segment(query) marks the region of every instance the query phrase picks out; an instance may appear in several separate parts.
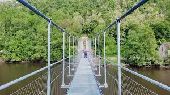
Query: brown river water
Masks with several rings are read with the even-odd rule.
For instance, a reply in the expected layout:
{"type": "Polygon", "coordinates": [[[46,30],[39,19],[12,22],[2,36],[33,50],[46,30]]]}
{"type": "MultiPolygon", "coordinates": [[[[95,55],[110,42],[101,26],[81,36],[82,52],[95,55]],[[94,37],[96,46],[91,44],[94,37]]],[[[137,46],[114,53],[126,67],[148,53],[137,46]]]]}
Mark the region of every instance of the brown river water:
{"type": "MultiPolygon", "coordinates": [[[[8,64],[2,63],[4,64],[0,64],[0,85],[4,84],[8,82],[18,78],[26,74],[28,74],[35,70],[36,70],[43,67],[44,66],[46,65],[44,64],[30,64],[32,63],[26,64],[8,64]]],[[[132,69],[134,70],[153,79],[158,81],[169,86],[170,86],[170,70],[156,69],[132,69]]],[[[133,77],[136,81],[140,82],[146,86],[152,89],[161,95],[170,95],[170,93],[168,92],[167,92],[157,89],[158,88],[154,86],[149,84],[149,83],[145,81],[141,81],[140,78],[135,78],[134,76],[130,75],[129,76],[133,77]]],[[[31,81],[32,80],[34,80],[33,76],[32,78],[27,79],[27,81],[22,82],[18,84],[16,85],[18,86],[14,86],[8,89],[9,90],[4,90],[0,91],[0,95],[7,95],[15,89],[19,88],[25,85],[31,81]]],[[[105,92],[105,95],[111,95],[110,92],[105,92]]],[[[112,71],[111,67],[110,69],[109,67],[108,70],[112,71]]],[[[112,80],[108,78],[108,82],[110,80],[112,80]]],[[[62,70],[60,69],[59,69],[57,70],[62,70]]],[[[61,63],[60,66],[61,68],[61,63]]],[[[125,71],[124,73],[126,73],[125,71]]],[[[59,81],[61,81],[60,79],[59,81]]],[[[127,74],[128,76],[128,73],[127,74]]]]}

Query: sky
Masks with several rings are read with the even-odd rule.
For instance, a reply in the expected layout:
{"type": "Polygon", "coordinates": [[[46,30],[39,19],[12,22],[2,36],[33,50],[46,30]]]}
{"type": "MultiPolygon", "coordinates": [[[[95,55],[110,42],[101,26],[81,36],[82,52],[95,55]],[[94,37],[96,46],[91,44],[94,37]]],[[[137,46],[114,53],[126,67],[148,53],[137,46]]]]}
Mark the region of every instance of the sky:
{"type": "Polygon", "coordinates": [[[0,0],[0,2],[11,1],[13,0],[0,0]]]}

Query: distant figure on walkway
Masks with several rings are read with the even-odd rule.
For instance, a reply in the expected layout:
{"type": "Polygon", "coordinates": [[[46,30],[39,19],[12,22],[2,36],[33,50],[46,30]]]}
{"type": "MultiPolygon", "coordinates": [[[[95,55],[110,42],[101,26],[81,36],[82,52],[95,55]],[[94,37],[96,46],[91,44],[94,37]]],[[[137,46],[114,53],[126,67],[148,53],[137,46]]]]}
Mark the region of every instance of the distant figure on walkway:
{"type": "Polygon", "coordinates": [[[87,58],[87,51],[84,50],[83,52],[84,54],[84,58],[87,58]]]}

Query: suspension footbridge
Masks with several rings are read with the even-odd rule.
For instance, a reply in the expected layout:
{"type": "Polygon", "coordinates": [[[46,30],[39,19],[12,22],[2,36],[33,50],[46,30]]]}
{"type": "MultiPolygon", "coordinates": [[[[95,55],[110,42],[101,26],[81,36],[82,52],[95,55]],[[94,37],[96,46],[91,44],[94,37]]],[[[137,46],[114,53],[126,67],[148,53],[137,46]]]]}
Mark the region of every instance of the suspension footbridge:
{"type": "Polygon", "coordinates": [[[16,0],[39,16],[47,21],[48,30],[48,65],[19,78],[9,82],[0,86],[0,92],[20,83],[31,77],[35,76],[34,80],[33,80],[26,85],[8,93],[10,95],[155,95],[162,94],[155,91],[151,89],[153,88],[149,88],[141,83],[140,80],[150,83],[150,85],[154,85],[158,90],[162,90],[166,91],[166,95],[170,95],[170,87],[157,81],[136,72],[125,67],[121,63],[120,40],[120,29],[122,20],[132,13],[138,8],[145,4],[149,0],[142,0],[140,1],[121,16],[116,19],[101,32],[100,35],[103,35],[102,41],[103,51],[104,51],[102,56],[99,51],[97,56],[97,45],[101,44],[99,36],[94,38],[94,39],[86,37],[78,37],[75,35],[70,34],[64,29],[58,25],[51,19],[45,15],[25,0],[16,0]],[[51,35],[52,29],[51,31],[51,26],[55,27],[63,33],[62,37],[62,41],[63,45],[62,46],[63,50],[62,60],[52,63],[50,59],[51,59],[50,55],[52,51],[50,49],[51,35]],[[114,63],[106,59],[106,37],[107,30],[114,26],[116,24],[117,38],[117,64],[113,65],[108,63],[114,63]],[[66,35],[68,36],[69,50],[69,56],[65,58],[65,53],[66,35]],[[73,50],[71,53],[70,45],[73,44],[73,50]],[[135,80],[134,77],[140,78],[139,82],[135,80]],[[108,70],[110,67],[112,70],[108,70]],[[56,71],[60,69],[60,72],[56,71]],[[126,71],[129,74],[125,74],[126,71]]]}

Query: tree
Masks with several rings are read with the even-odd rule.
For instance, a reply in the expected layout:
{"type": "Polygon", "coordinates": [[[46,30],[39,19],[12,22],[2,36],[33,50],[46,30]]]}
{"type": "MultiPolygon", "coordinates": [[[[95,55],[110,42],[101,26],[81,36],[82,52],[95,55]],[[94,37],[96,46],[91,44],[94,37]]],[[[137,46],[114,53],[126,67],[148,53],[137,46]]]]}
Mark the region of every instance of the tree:
{"type": "Polygon", "coordinates": [[[156,41],[153,30],[148,26],[144,25],[135,25],[135,27],[131,28],[128,33],[127,39],[125,45],[123,47],[123,52],[124,50],[123,56],[129,64],[135,64],[140,66],[143,65],[147,64],[148,62],[153,63],[155,63],[158,58],[157,57],[157,52],[156,50],[157,46],[156,41]]]}
{"type": "Polygon", "coordinates": [[[157,39],[157,44],[160,45],[165,42],[169,42],[170,40],[170,23],[167,21],[161,21],[163,22],[159,22],[151,25],[152,28],[155,34],[155,38],[157,39]]]}

